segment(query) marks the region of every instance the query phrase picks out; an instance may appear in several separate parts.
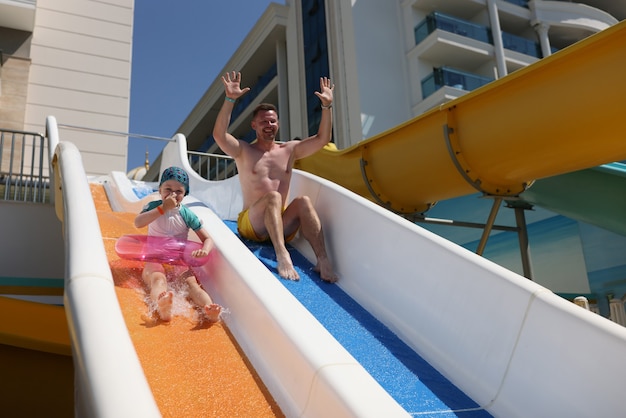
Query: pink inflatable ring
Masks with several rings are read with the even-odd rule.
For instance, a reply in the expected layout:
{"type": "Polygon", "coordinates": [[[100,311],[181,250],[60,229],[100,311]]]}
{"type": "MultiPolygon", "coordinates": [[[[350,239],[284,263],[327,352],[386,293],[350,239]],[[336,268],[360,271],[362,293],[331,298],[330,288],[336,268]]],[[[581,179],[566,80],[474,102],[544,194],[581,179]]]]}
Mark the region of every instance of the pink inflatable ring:
{"type": "Polygon", "coordinates": [[[193,257],[192,252],[202,248],[202,244],[198,242],[185,240],[179,240],[169,237],[158,237],[143,235],[124,235],[117,240],[115,246],[115,250],[119,257],[124,259],[159,263],[164,264],[185,265],[194,267],[204,265],[208,260],[209,255],[202,257],[193,257]]]}

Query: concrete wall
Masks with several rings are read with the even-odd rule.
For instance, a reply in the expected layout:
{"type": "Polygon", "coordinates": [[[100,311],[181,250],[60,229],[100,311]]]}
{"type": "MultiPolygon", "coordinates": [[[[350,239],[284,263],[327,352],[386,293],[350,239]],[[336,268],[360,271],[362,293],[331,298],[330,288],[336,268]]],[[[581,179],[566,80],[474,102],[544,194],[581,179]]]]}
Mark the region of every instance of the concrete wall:
{"type": "Polygon", "coordinates": [[[27,90],[27,83],[30,65],[30,60],[11,56],[5,56],[3,60],[4,62],[0,70],[0,128],[10,130],[23,130],[27,90]]]}
{"type": "Polygon", "coordinates": [[[1,202],[0,207],[0,276],[5,277],[47,278],[56,279],[63,278],[65,269],[65,253],[61,222],[57,219],[53,206],[33,203],[11,202],[1,202]]]}
{"type": "MultiPolygon", "coordinates": [[[[127,132],[129,124],[133,16],[134,0],[81,1],[75,0],[38,0],[31,49],[31,64],[25,115],[25,130],[43,133],[46,116],[52,115],[56,117],[59,125],[66,124],[112,131],[127,132]]],[[[61,140],[72,142],[80,149],[87,174],[103,174],[113,170],[125,171],[128,138],[106,134],[74,130],[60,127],[61,140]]]]}
{"type": "MultiPolygon", "coordinates": [[[[406,56],[403,40],[403,25],[399,2],[382,2],[375,0],[361,0],[353,4],[354,37],[356,45],[357,73],[359,88],[363,138],[369,138],[411,118],[410,77],[416,77],[407,73],[406,56]],[[380,27],[386,30],[375,30],[380,27]]],[[[362,138],[352,138],[357,142],[362,138]]]]}

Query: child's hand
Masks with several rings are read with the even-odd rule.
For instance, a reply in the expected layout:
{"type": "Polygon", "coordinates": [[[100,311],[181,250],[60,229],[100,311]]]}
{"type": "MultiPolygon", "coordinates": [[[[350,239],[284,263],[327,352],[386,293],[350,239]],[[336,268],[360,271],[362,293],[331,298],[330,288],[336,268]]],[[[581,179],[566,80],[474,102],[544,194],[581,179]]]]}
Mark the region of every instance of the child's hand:
{"type": "Polygon", "coordinates": [[[163,201],[163,208],[166,212],[176,207],[178,204],[175,193],[172,193],[166,197],[163,201]]]}
{"type": "Polygon", "coordinates": [[[197,258],[207,256],[209,252],[204,249],[196,249],[198,250],[194,250],[191,254],[192,256],[197,258]]]}

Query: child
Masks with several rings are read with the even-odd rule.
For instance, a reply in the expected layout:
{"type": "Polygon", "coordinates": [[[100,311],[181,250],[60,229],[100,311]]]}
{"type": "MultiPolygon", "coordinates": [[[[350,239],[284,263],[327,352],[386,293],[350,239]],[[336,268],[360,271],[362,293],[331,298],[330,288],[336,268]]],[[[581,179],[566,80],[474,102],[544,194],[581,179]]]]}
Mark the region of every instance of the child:
{"type": "MultiPolygon", "coordinates": [[[[139,228],[148,225],[148,236],[167,236],[186,241],[189,229],[193,229],[203,244],[203,248],[193,252],[191,256],[198,257],[206,256],[212,248],[212,240],[202,225],[198,217],[182,203],[183,197],[189,193],[189,178],[185,171],[177,167],[168,167],[162,174],[159,186],[160,200],[148,203],[135,218],[135,226],[139,228]]],[[[157,313],[162,321],[169,322],[172,316],[173,292],[169,291],[164,266],[158,263],[146,262],[142,275],[144,281],[149,289],[151,299],[156,305],[157,313]]],[[[187,268],[175,280],[183,279],[187,286],[191,300],[202,309],[203,313],[210,322],[216,322],[219,318],[222,307],[214,303],[208,294],[201,286],[191,269],[187,268]]]]}

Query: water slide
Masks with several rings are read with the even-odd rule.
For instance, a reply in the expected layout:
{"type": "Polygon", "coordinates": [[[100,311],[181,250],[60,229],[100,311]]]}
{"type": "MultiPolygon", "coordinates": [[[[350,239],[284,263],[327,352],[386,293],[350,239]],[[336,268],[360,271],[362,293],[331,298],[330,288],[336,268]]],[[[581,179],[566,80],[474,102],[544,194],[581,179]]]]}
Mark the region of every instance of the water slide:
{"type": "MultiPolygon", "coordinates": [[[[558,297],[550,291],[453,244],[332,183],[298,170],[293,174],[292,193],[310,195],[324,222],[330,253],[341,279],[337,286],[396,335],[421,358],[474,402],[472,409],[433,409],[432,402],[423,402],[420,409],[407,410],[401,406],[345,347],[300,303],[223,222],[234,219],[241,205],[237,178],[211,183],[191,173],[191,195],[186,202],[204,221],[217,246],[204,274],[199,274],[204,286],[229,312],[223,322],[285,416],[410,416],[423,413],[450,415],[485,413],[500,416],[609,414],[626,406],[617,388],[626,363],[620,354],[626,340],[626,329],[558,297]]],[[[112,266],[100,223],[91,218],[94,186],[68,168],[81,160],[76,148],[62,142],[57,148],[62,188],[69,259],[83,260],[70,265],[65,296],[79,382],[79,404],[91,413],[106,412],[114,415],[169,416],[153,391],[155,384],[144,367],[142,349],[131,342],[133,332],[117,306],[127,304],[119,296],[119,282],[110,278],[112,266]],[[117,376],[124,376],[124,384],[112,384],[117,376]],[[77,255],[86,248],[90,256],[77,255]],[[81,215],[71,212],[79,207],[81,215]],[[81,226],[66,228],[75,222],[81,226]]],[[[143,204],[132,192],[123,173],[113,173],[105,181],[108,203],[115,212],[131,216],[143,204]]],[[[163,152],[163,166],[179,165],[192,172],[185,158],[186,143],[181,134],[163,152]]],[[[298,237],[293,246],[311,262],[311,249],[298,237]]]]}
{"type": "Polygon", "coordinates": [[[299,168],[327,179],[401,214],[420,214],[438,201],[479,192],[504,198],[518,196],[586,221],[622,233],[626,230],[626,218],[624,214],[624,178],[610,167],[570,176],[568,191],[570,196],[580,196],[573,203],[570,197],[567,207],[549,196],[556,182],[566,179],[558,176],[626,159],[626,125],[620,122],[624,115],[624,100],[626,89],[623,73],[626,63],[626,22],[623,22],[538,62],[430,111],[388,131],[343,150],[328,147],[315,155],[299,162],[299,168]],[[582,188],[596,188],[600,183],[606,193],[589,196],[582,196],[582,188]],[[613,213],[609,222],[604,215],[604,207],[621,207],[613,213]],[[581,209],[593,204],[595,210],[581,209]]]}
{"type": "MultiPolygon", "coordinates": [[[[477,409],[498,416],[610,416],[626,406],[619,390],[626,363],[621,353],[626,342],[626,329],[563,300],[548,290],[424,230],[336,184],[299,170],[294,173],[291,193],[310,195],[323,221],[331,257],[340,276],[338,287],[397,335],[410,348],[478,405],[477,409]]],[[[472,107],[462,104],[479,94],[453,102],[458,106],[429,113],[388,133],[392,144],[401,139],[400,130],[413,134],[438,131],[443,146],[414,140],[420,154],[434,153],[423,165],[402,151],[391,166],[380,163],[394,155],[378,139],[365,142],[362,155],[352,155],[341,162],[370,178],[369,185],[353,188],[372,189],[379,200],[401,213],[421,212],[429,203],[481,189],[491,194],[519,194],[532,179],[552,176],[626,158],[619,124],[607,128],[607,119],[618,120],[619,107],[593,95],[600,91],[611,97],[623,97],[624,83],[618,77],[598,76],[592,87],[583,82],[567,95],[581,94],[587,112],[602,103],[596,131],[577,114],[561,116],[551,106],[550,82],[523,69],[495,87],[483,90],[486,96],[472,107]],[[539,129],[515,120],[504,130],[502,110],[488,123],[479,121],[478,114],[495,112],[506,105],[489,103],[532,90],[536,93],[523,120],[555,121],[539,129]],[[394,173],[389,167],[419,167],[415,179],[425,185],[425,193],[416,184],[405,199],[400,199],[407,173],[394,173]],[[476,149],[462,142],[482,125],[487,164],[476,164],[476,149]],[[567,147],[546,145],[562,131],[583,131],[594,143],[581,151],[584,141],[576,135],[571,137],[567,147]],[[532,141],[525,146],[509,139],[517,129],[524,129],[532,141]],[[534,78],[543,88],[518,82],[526,77],[534,78]],[[437,127],[422,125],[421,120],[442,122],[437,127]],[[542,145],[520,157],[520,151],[542,145]],[[606,90],[609,77],[617,84],[606,90]],[[537,106],[550,114],[535,114],[537,106]],[[394,175],[401,184],[391,188],[394,175]],[[497,159],[497,149],[507,151],[497,159]],[[497,142],[495,132],[506,138],[497,142]]],[[[190,206],[203,218],[216,242],[216,250],[202,280],[212,296],[231,311],[223,321],[272,397],[286,416],[406,416],[423,413],[459,413],[439,410],[408,411],[398,404],[365,369],[243,244],[221,220],[233,219],[241,205],[236,178],[222,182],[207,182],[192,174],[190,206]]],[[[77,410],[94,416],[165,416],[154,395],[123,315],[92,191],[75,146],[65,143],[54,144],[55,129],[48,129],[53,150],[57,215],[63,220],[67,257],[65,304],[77,378],[77,410]]],[[[562,70],[560,81],[574,83],[568,72],[584,65],[583,74],[608,63],[586,55],[601,50],[614,58],[609,68],[624,62],[623,24],[589,39],[592,49],[563,50],[567,66],[555,57],[547,59],[562,70]]],[[[109,176],[109,201],[114,210],[129,213],[142,203],[128,195],[121,178],[109,176]]],[[[185,140],[181,135],[164,152],[162,165],[180,165],[187,169],[185,140]]],[[[300,238],[293,246],[311,261],[311,251],[300,238]]],[[[538,73],[552,73],[549,66],[537,65],[538,73]]]]}
{"type": "MultiPolygon", "coordinates": [[[[162,164],[183,166],[190,173],[192,193],[185,201],[202,219],[216,246],[209,262],[195,273],[214,299],[229,311],[224,317],[224,327],[214,326],[206,329],[183,318],[173,322],[188,326],[181,336],[171,337],[173,326],[155,326],[144,318],[145,301],[137,296],[138,290],[124,291],[137,276],[140,266],[125,266],[112,255],[113,238],[129,231],[127,226],[143,204],[128,187],[123,173],[113,173],[106,179],[88,183],[78,150],[70,143],[58,142],[54,159],[57,215],[63,220],[68,261],[64,296],[76,371],[76,408],[79,416],[178,416],[184,406],[187,416],[282,416],[408,416],[406,412],[283,286],[224,223],[217,213],[234,215],[241,204],[237,179],[214,183],[205,181],[193,172],[186,159],[186,140],[179,134],[176,141],[166,147],[162,164]],[[208,366],[210,359],[218,365],[226,360],[225,351],[245,352],[239,364],[249,364],[248,372],[257,385],[267,407],[262,414],[252,408],[258,406],[258,400],[245,404],[251,393],[242,390],[240,380],[223,382],[216,379],[217,369],[208,366]],[[211,347],[224,339],[219,334],[232,338],[231,346],[212,352],[211,347]],[[204,331],[203,347],[193,350],[192,338],[204,331]],[[105,185],[108,190],[104,200],[94,190],[105,185]],[[165,363],[173,364],[164,371],[153,366],[165,363]],[[217,397],[219,408],[205,409],[217,397]],[[200,391],[200,395],[187,397],[182,402],[180,396],[200,391]],[[129,308],[130,300],[139,308],[129,308]],[[189,363],[200,365],[190,370],[189,363]],[[198,386],[197,377],[205,383],[198,386]]],[[[55,119],[49,118],[50,131],[55,132],[55,119]]]]}
{"type": "Polygon", "coordinates": [[[626,235],[626,164],[620,163],[611,163],[600,166],[539,180],[530,188],[521,195],[522,199],[529,203],[589,224],[595,225],[622,235],[626,235]]]}

